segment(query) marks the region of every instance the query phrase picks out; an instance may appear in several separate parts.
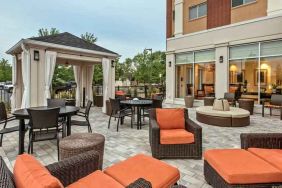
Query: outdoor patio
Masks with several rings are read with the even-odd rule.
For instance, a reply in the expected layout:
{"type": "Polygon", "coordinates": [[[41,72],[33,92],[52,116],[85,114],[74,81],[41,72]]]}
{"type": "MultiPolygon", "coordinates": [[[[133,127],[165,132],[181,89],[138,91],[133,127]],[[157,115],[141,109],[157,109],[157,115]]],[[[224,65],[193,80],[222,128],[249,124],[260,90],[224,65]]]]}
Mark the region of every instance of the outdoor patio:
{"type": "MultiPolygon", "coordinates": [[[[133,129],[130,128],[130,119],[126,117],[125,124],[120,127],[120,131],[116,133],[116,123],[113,119],[111,123],[111,129],[107,128],[108,118],[109,117],[102,113],[101,108],[95,108],[97,107],[91,109],[90,115],[91,113],[90,119],[93,131],[104,135],[106,139],[104,162],[103,168],[125,159],[138,153],[143,153],[151,155],[151,151],[149,143],[148,132],[148,124],[141,130],[133,129]]],[[[282,128],[280,119],[276,116],[271,116],[261,117],[261,114],[256,114],[251,117],[251,125],[243,128],[226,128],[211,126],[199,123],[203,129],[203,151],[215,148],[240,148],[240,133],[258,132],[260,133],[281,132],[282,128]]],[[[179,168],[181,175],[179,183],[191,187],[189,188],[210,187],[204,180],[203,171],[203,160],[163,160],[179,168]]],[[[49,164],[57,161],[57,156],[56,141],[46,141],[44,142],[39,142],[34,144],[34,156],[44,164],[49,164]]],[[[0,154],[11,169],[18,153],[18,132],[17,132],[4,136],[3,145],[0,149],[0,154]]],[[[82,132],[87,132],[87,127],[81,127],[73,126],[72,130],[73,133],[82,132]]],[[[189,117],[195,121],[195,108],[189,110],[189,117]]],[[[26,136],[25,148],[27,148],[27,143],[28,139],[26,136]]],[[[17,125],[18,121],[14,121],[10,123],[17,125]]],[[[172,106],[164,105],[164,107],[170,107],[172,106]]],[[[148,119],[145,121],[148,123],[148,119]]]]}

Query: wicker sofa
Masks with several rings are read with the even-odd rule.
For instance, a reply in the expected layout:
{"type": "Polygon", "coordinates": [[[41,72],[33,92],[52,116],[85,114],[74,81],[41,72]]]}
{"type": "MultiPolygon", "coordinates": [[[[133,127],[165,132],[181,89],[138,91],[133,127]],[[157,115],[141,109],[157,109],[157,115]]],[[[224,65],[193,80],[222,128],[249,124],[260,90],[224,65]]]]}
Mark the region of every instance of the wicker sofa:
{"type": "MultiPolygon", "coordinates": [[[[44,188],[46,185],[46,168],[49,175],[48,185],[52,180],[52,187],[61,187],[61,186],[70,188],[87,187],[101,187],[123,188],[121,187],[134,188],[169,187],[175,185],[181,175],[177,169],[165,163],[151,157],[140,154],[106,168],[103,172],[99,170],[99,154],[93,150],[85,153],[75,156],[53,164],[43,167],[31,156],[24,154],[17,158],[14,169],[14,174],[12,174],[5,164],[4,160],[0,156],[0,188],[15,188],[16,186],[14,179],[18,180],[17,184],[20,185],[27,183],[27,186],[34,187],[34,182],[41,182],[41,179],[45,181],[44,188]],[[56,182],[60,181],[58,186],[54,186],[54,176],[56,182]],[[25,165],[21,166],[20,167],[20,163],[25,165]],[[35,177],[39,176],[39,180],[35,177]],[[44,173],[42,174],[42,168],[44,173]],[[19,170],[17,173],[15,170],[19,170]],[[36,180],[30,178],[36,178],[36,180]],[[144,179],[150,179],[148,181],[144,179]]],[[[39,184],[43,186],[42,182],[39,184]]]]}
{"type": "Polygon", "coordinates": [[[279,157],[281,160],[282,152],[282,133],[262,134],[255,133],[253,134],[241,134],[241,149],[234,150],[210,150],[205,153],[204,170],[204,175],[207,182],[214,187],[219,188],[265,188],[282,187],[282,164],[276,162],[279,157]],[[229,167],[233,165],[232,171],[228,171],[228,168],[222,169],[218,169],[223,163],[228,164],[229,167]],[[249,181],[253,183],[229,183],[227,182],[233,180],[241,181],[249,181]],[[241,174],[236,171],[239,168],[243,168],[241,174]],[[243,180],[238,179],[238,175],[243,175],[243,180]],[[230,174],[234,173],[233,176],[226,176],[226,172],[230,174]],[[241,156],[243,155],[248,156],[249,160],[241,156]],[[275,179],[273,183],[269,178],[275,179]],[[224,156],[228,152],[228,157],[224,156]],[[275,150],[268,150],[270,149],[277,149],[275,150]],[[233,162],[235,158],[237,161],[233,162]],[[253,174],[249,172],[254,171],[253,174]]]}
{"type": "Polygon", "coordinates": [[[182,158],[201,159],[202,157],[202,128],[188,117],[188,110],[184,109],[185,126],[185,130],[193,134],[194,136],[194,141],[193,143],[185,144],[161,144],[160,141],[161,137],[160,132],[160,127],[157,121],[156,113],[156,109],[152,109],[150,112],[149,133],[149,138],[152,154],[152,156],[158,159],[162,159],[171,158],[173,159],[178,158],[182,158]]]}

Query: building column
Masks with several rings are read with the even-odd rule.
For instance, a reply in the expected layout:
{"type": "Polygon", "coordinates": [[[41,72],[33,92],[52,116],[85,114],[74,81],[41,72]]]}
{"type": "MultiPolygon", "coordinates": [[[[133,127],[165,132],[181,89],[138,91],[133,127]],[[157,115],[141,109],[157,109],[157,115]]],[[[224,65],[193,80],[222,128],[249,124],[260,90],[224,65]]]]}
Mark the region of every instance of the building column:
{"type": "Polygon", "coordinates": [[[174,102],[175,94],[175,54],[167,54],[166,57],[166,103],[172,103],[174,102]]]}
{"type": "Polygon", "coordinates": [[[228,51],[228,44],[218,44],[220,45],[216,45],[215,60],[216,58],[216,69],[215,76],[216,74],[215,86],[215,90],[216,98],[223,98],[225,92],[228,92],[228,88],[229,80],[228,82],[229,70],[229,65],[228,58],[229,60],[228,51]],[[222,62],[221,60],[222,58],[222,62]]]}
{"type": "Polygon", "coordinates": [[[177,36],[183,35],[183,8],[184,0],[175,0],[174,7],[175,5],[175,17],[174,15],[175,19],[174,30],[174,35],[177,36]]]}
{"type": "Polygon", "coordinates": [[[280,0],[281,1],[277,0],[268,0],[267,3],[267,15],[269,16],[277,14],[282,14],[282,1],[280,0]]]}

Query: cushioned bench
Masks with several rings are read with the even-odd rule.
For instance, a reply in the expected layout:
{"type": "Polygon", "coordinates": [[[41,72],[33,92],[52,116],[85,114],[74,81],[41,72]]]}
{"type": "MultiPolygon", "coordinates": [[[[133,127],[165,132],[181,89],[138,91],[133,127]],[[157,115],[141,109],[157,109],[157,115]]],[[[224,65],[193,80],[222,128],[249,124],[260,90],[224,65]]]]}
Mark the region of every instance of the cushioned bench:
{"type": "Polygon", "coordinates": [[[241,149],[209,150],[204,155],[205,158],[204,163],[204,175],[206,180],[212,187],[219,188],[267,188],[282,187],[282,133],[245,133],[240,135],[241,141],[241,149]],[[280,177],[277,177],[278,173],[280,177]],[[241,184],[246,183],[248,184],[241,184]]]}
{"type": "Polygon", "coordinates": [[[196,109],[196,117],[198,121],[206,124],[218,126],[227,127],[239,127],[248,126],[250,123],[250,112],[246,110],[240,108],[230,107],[230,111],[225,111],[213,110],[213,106],[201,106],[196,109]]]}

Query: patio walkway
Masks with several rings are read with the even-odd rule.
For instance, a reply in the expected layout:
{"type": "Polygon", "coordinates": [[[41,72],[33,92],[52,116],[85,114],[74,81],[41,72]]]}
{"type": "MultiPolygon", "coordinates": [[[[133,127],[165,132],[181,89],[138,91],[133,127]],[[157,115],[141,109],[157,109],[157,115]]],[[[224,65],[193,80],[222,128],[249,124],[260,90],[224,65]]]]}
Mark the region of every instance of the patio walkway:
{"type": "MultiPolygon", "coordinates": [[[[111,129],[107,129],[108,116],[101,113],[101,108],[93,108],[90,113],[91,115],[90,119],[93,131],[105,135],[106,139],[104,162],[104,168],[138,153],[151,154],[148,138],[148,124],[142,130],[130,129],[130,120],[127,118],[124,125],[120,127],[120,132],[116,133],[116,122],[113,120],[111,124],[111,129]]],[[[251,117],[251,124],[249,127],[239,128],[224,128],[205,125],[200,123],[203,129],[203,150],[215,148],[240,148],[240,133],[259,132],[263,133],[272,132],[282,132],[282,123],[277,116],[261,118],[261,114],[256,114],[251,117]]],[[[179,183],[189,186],[189,188],[205,188],[209,187],[204,180],[203,171],[203,160],[163,160],[179,168],[181,175],[181,179],[179,183]]],[[[34,154],[43,164],[49,164],[57,161],[57,154],[55,141],[38,142],[34,144],[34,154]]],[[[4,137],[3,146],[0,150],[0,154],[11,169],[17,155],[18,136],[16,132],[4,137]]],[[[72,132],[86,132],[87,128],[73,126],[72,132]]],[[[189,112],[190,117],[195,121],[195,109],[191,109],[189,112]]],[[[26,149],[27,147],[27,136],[26,138],[26,149]]],[[[16,121],[12,123],[19,123],[16,121]]]]}

